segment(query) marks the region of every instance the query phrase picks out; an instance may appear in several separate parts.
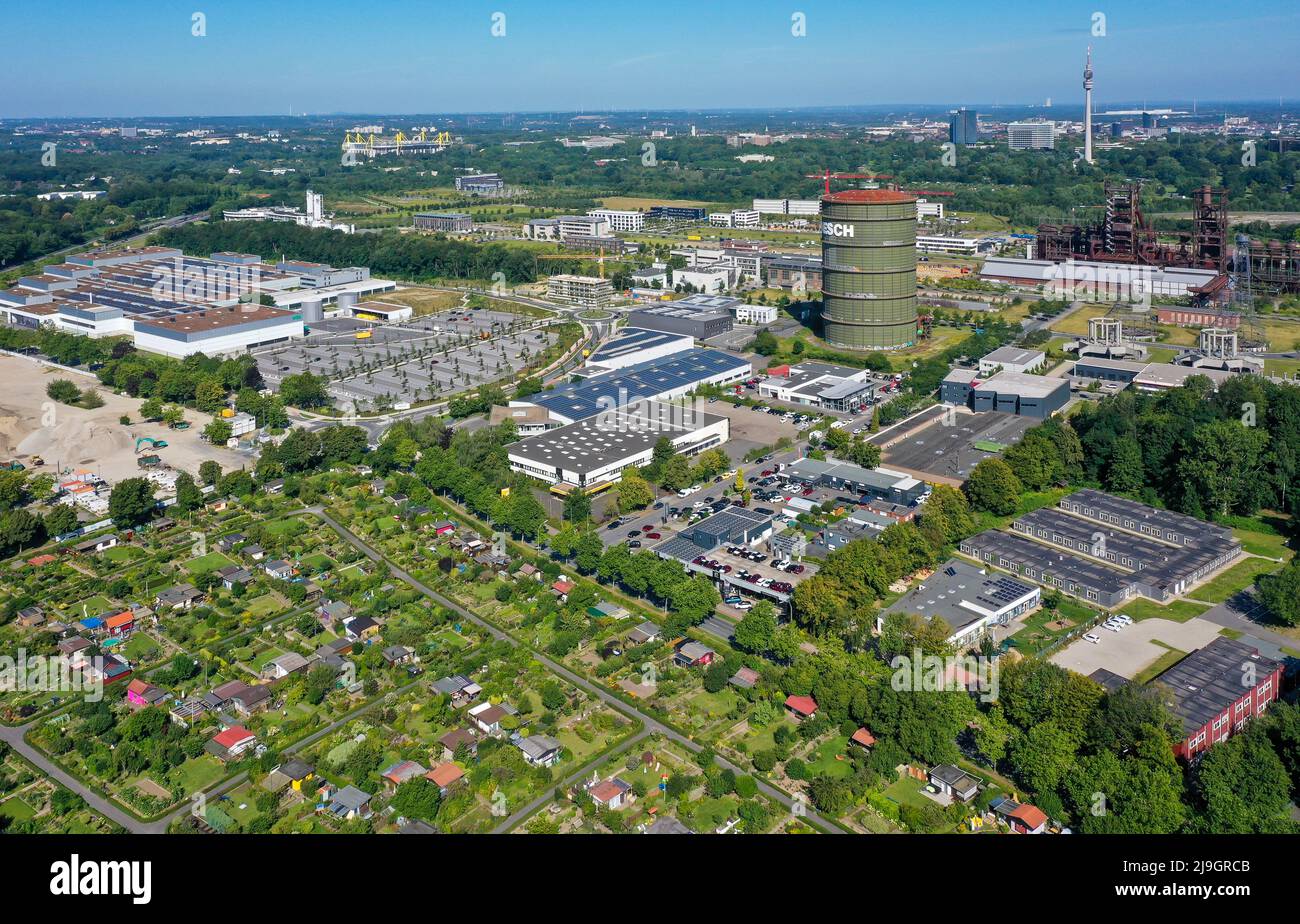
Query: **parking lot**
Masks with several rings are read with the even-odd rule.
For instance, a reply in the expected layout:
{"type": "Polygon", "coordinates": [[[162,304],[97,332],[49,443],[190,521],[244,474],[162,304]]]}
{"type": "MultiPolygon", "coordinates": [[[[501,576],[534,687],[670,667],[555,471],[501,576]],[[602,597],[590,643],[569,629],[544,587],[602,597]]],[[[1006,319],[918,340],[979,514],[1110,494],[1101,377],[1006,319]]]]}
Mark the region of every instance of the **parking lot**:
{"type": "Polygon", "coordinates": [[[784,437],[795,441],[801,432],[793,423],[785,421],[778,415],[757,411],[743,404],[738,406],[724,397],[706,404],[706,413],[727,417],[730,422],[729,441],[721,447],[734,462],[739,462],[753,449],[771,447],[784,437]]]}
{"type": "Polygon", "coordinates": [[[1094,643],[1081,638],[1050,657],[1052,663],[1087,676],[1099,668],[1104,668],[1128,679],[1132,679],[1172,649],[1189,653],[1207,644],[1219,635],[1220,626],[1199,618],[1193,618],[1181,623],[1159,618],[1151,618],[1134,623],[1114,632],[1099,626],[1091,631],[1100,639],[1094,643]]]}
{"type": "Polygon", "coordinates": [[[275,389],[285,377],[308,372],[330,379],[328,390],[340,407],[361,410],[448,397],[481,384],[509,378],[555,342],[555,335],[541,328],[544,322],[510,313],[483,309],[476,311],[445,311],[400,324],[377,324],[350,318],[335,318],[313,323],[306,339],[256,352],[259,368],[269,387],[275,389]]]}
{"type": "Polygon", "coordinates": [[[986,441],[1008,446],[1018,442],[1026,430],[1039,422],[1035,419],[991,411],[976,413],[958,407],[948,416],[946,408],[936,408],[926,414],[921,426],[912,426],[901,434],[891,434],[882,441],[882,464],[926,480],[955,485],[963,483],[978,462],[994,456],[995,452],[975,448],[975,442],[986,441]]]}
{"type": "MultiPolygon", "coordinates": [[[[754,554],[763,556],[764,560],[759,562],[728,551],[728,546],[724,545],[710,551],[706,557],[711,561],[716,561],[721,567],[723,583],[736,590],[723,593],[724,598],[735,594],[749,600],[766,596],[783,602],[789,598],[794,586],[816,573],[817,565],[807,559],[797,564],[805,570],[796,574],[774,567],[774,558],[760,549],[750,549],[754,554]],[[791,589],[784,591],[774,588],[762,588],[759,583],[765,579],[790,585],[791,589]]],[[[711,575],[711,570],[707,565],[691,564],[689,569],[711,575]]],[[[725,613],[743,615],[743,609],[723,603],[725,613]]]]}

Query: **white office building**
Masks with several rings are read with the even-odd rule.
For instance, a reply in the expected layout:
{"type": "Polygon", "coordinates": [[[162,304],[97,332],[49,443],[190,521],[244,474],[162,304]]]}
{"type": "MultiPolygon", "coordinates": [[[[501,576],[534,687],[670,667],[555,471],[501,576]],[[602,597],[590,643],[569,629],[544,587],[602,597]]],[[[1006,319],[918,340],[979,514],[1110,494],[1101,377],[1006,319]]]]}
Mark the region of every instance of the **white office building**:
{"type": "Polygon", "coordinates": [[[778,314],[777,306],[771,305],[745,304],[741,302],[732,307],[736,322],[742,324],[763,325],[770,324],[776,321],[778,314]]]}
{"type": "Polygon", "coordinates": [[[932,219],[941,221],[944,219],[945,211],[944,204],[940,202],[930,202],[923,198],[918,198],[917,203],[917,214],[918,220],[923,220],[932,219]]]}
{"type": "Polygon", "coordinates": [[[752,209],[735,209],[730,212],[709,213],[709,222],[711,226],[729,228],[757,228],[760,223],[760,213],[752,209]]]}
{"type": "Polygon", "coordinates": [[[1053,122],[1041,121],[1028,121],[1026,122],[1010,122],[1007,127],[1008,145],[1011,150],[1040,149],[1050,149],[1054,148],[1055,128],[1053,122]]]}
{"type": "Polygon", "coordinates": [[[587,216],[599,218],[607,222],[609,228],[615,232],[638,232],[644,229],[644,212],[632,210],[595,209],[587,212],[587,216]]]}

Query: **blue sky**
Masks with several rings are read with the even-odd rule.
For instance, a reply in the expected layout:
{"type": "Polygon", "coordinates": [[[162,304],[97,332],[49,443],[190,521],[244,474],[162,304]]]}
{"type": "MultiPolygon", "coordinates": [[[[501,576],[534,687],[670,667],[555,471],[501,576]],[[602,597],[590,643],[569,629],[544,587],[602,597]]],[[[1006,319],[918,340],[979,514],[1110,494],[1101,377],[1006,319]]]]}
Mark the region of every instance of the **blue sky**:
{"type": "Polygon", "coordinates": [[[1300,3],[1295,0],[1001,0],[828,0],[657,0],[653,3],[616,0],[188,0],[3,0],[0,19],[8,39],[0,67],[0,117],[284,114],[288,112],[427,112],[762,107],[904,103],[962,104],[1072,102],[1079,100],[1083,49],[1093,43],[1098,102],[1184,99],[1294,99],[1300,95],[1300,3]],[[1095,10],[1106,14],[1106,36],[1090,35],[1095,10]],[[206,36],[191,35],[192,13],[206,14],[206,36]],[[505,13],[505,37],[491,36],[493,13],[505,13]],[[793,13],[806,15],[806,36],[791,35],[793,13]]]}

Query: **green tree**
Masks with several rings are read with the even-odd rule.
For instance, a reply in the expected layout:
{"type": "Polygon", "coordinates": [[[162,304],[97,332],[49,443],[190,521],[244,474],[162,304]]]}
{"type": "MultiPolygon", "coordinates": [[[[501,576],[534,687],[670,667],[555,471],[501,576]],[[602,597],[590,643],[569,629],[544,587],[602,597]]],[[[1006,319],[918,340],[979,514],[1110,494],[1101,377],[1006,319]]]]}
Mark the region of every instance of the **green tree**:
{"type": "Polygon", "coordinates": [[[47,396],[54,400],[62,403],[71,404],[75,403],[81,399],[82,393],[73,382],[66,379],[55,379],[48,384],[46,390],[47,396]]]}
{"type": "Polygon", "coordinates": [[[1013,513],[1016,509],[1023,489],[1021,483],[1006,462],[996,458],[990,458],[979,462],[972,471],[963,489],[974,509],[1002,516],[1013,513]]]}
{"type": "Polygon", "coordinates": [[[764,329],[759,331],[750,345],[750,347],[754,352],[764,356],[770,356],[778,352],[779,348],[779,342],[775,336],[769,331],[764,329]]]}
{"type": "Polygon", "coordinates": [[[625,512],[644,509],[653,501],[654,495],[650,485],[633,468],[623,470],[618,487],[618,505],[620,511],[625,512]]]}
{"type": "Polygon", "coordinates": [[[1294,559],[1275,574],[1262,574],[1255,581],[1260,601],[1271,615],[1281,622],[1294,626],[1300,626],[1300,559],[1294,559]]]}
{"type": "Polygon", "coordinates": [[[583,490],[574,490],[565,497],[563,508],[563,517],[567,522],[582,523],[590,519],[592,506],[590,496],[583,490]]]}
{"type": "Polygon", "coordinates": [[[762,600],[754,605],[745,615],[735,628],[734,644],[742,650],[762,655],[771,651],[777,630],[776,612],[772,603],[766,600],[762,600]]]}
{"type": "Polygon", "coordinates": [[[179,513],[186,513],[199,508],[203,505],[203,494],[190,474],[182,471],[178,476],[175,483],[176,495],[175,509],[179,513]]]}
{"type": "Polygon", "coordinates": [[[435,783],[421,776],[406,781],[399,785],[390,803],[395,811],[408,818],[431,821],[436,818],[441,802],[440,788],[435,783]]]}
{"type": "Polygon", "coordinates": [[[140,526],[152,517],[156,504],[152,484],[145,478],[128,478],[119,482],[113,487],[109,501],[109,515],[119,528],[132,528],[140,526]]]}
{"type": "Polygon", "coordinates": [[[221,464],[213,460],[204,460],[199,467],[199,475],[201,482],[205,485],[215,485],[220,479],[222,475],[221,464]]]}
{"type": "Polygon", "coordinates": [[[75,510],[71,505],[59,504],[51,509],[44,519],[46,531],[51,536],[59,536],[70,532],[78,527],[78,518],[75,510]]]}
{"type": "Polygon", "coordinates": [[[216,418],[209,423],[203,430],[204,437],[213,445],[224,446],[233,435],[231,424],[224,419],[216,418]]]}

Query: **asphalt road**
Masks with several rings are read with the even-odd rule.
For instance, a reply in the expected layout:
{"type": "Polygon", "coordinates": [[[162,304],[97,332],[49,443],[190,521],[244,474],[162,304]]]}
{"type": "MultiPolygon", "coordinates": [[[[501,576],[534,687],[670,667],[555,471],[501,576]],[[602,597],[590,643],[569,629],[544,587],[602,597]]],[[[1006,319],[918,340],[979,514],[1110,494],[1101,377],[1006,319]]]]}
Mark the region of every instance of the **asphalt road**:
{"type": "MultiPolygon", "coordinates": [[[[1295,639],[1266,628],[1261,622],[1268,614],[1263,605],[1255,595],[1256,589],[1253,584],[1223,602],[1216,605],[1199,617],[1221,626],[1237,630],[1254,639],[1274,646],[1295,648],[1300,646],[1295,639]]],[[[1190,596],[1195,596],[1194,590],[1190,596]]]]}
{"type": "MultiPolygon", "coordinates": [[[[423,583],[392,563],[324,511],[323,507],[315,506],[306,511],[317,516],[342,538],[373,561],[388,566],[393,575],[444,607],[452,610],[489,633],[494,638],[518,647],[518,640],[487,622],[457,603],[437,593],[423,583]]],[[[533,657],[554,673],[598,699],[619,713],[639,720],[643,725],[643,733],[656,733],[671,740],[693,753],[703,750],[702,746],[626,703],[536,650],[532,650],[533,657]]],[[[788,809],[793,809],[794,801],[786,793],[755,777],[759,791],[788,809]]],[[[824,819],[810,807],[803,807],[803,817],[829,833],[844,833],[841,829],[824,819]]],[[[715,763],[740,775],[749,773],[719,756],[715,756],[715,763]]],[[[520,810],[520,820],[527,816],[520,810]]],[[[539,805],[546,800],[533,800],[539,805]]]]}

